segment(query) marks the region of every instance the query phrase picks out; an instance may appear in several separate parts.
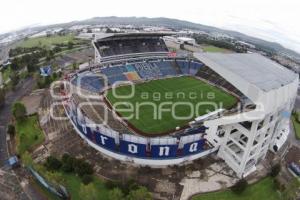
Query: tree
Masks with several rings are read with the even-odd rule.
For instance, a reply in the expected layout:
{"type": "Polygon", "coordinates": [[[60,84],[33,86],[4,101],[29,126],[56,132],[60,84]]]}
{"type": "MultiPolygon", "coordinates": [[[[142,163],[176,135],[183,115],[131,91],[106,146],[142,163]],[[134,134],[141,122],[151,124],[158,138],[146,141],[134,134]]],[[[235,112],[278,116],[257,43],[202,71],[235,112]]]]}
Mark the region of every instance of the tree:
{"type": "Polygon", "coordinates": [[[13,105],[12,109],[12,113],[16,120],[23,120],[25,117],[27,113],[26,108],[23,103],[19,102],[15,102],[13,105]]]}
{"type": "Polygon", "coordinates": [[[97,193],[95,188],[93,184],[89,184],[87,185],[81,184],[79,192],[79,199],[90,200],[95,200],[99,199],[97,197],[97,193]]]}
{"type": "Polygon", "coordinates": [[[75,161],[73,164],[74,169],[76,174],[77,174],[82,177],[84,175],[89,174],[89,175],[93,174],[93,170],[92,166],[88,163],[80,159],[76,160],[75,161]]]}
{"type": "Polygon", "coordinates": [[[68,43],[68,49],[72,49],[74,44],[72,43],[74,42],[70,41],[68,43]]]}
{"type": "Polygon", "coordinates": [[[46,166],[48,170],[58,170],[60,169],[62,165],[61,161],[53,156],[48,156],[50,157],[47,157],[45,165],[46,166]]]}
{"type": "Polygon", "coordinates": [[[68,154],[65,153],[62,157],[62,170],[65,172],[73,172],[74,170],[74,166],[73,168],[74,162],[75,159],[68,154]]]}
{"type": "Polygon", "coordinates": [[[86,175],[83,175],[81,179],[83,184],[86,185],[90,184],[93,180],[93,176],[88,174],[84,174],[86,175]]]}
{"type": "Polygon", "coordinates": [[[276,164],[273,166],[272,166],[270,174],[272,177],[276,177],[278,175],[281,170],[281,165],[282,164],[278,163],[276,164]]]}
{"type": "Polygon", "coordinates": [[[15,134],[15,126],[13,124],[9,124],[7,128],[7,134],[11,135],[9,136],[14,136],[15,134]]]}
{"type": "Polygon", "coordinates": [[[140,186],[138,189],[130,191],[129,195],[127,197],[128,200],[151,200],[152,198],[151,194],[147,189],[147,188],[140,186]]]}
{"type": "Polygon", "coordinates": [[[11,65],[10,68],[14,71],[21,69],[20,68],[20,60],[17,56],[17,58],[15,58],[11,61],[11,65]]]}
{"type": "Polygon", "coordinates": [[[19,78],[20,80],[18,73],[14,72],[16,73],[12,73],[10,76],[10,79],[12,83],[12,86],[15,87],[19,82],[19,78]]]}
{"type": "Polygon", "coordinates": [[[54,52],[57,53],[61,51],[62,50],[60,46],[55,46],[53,49],[54,52]]]}
{"type": "Polygon", "coordinates": [[[76,70],[77,68],[77,63],[75,62],[72,64],[73,70],[76,70]]]}
{"type": "Polygon", "coordinates": [[[5,101],[5,90],[0,88],[0,109],[3,105],[4,107],[5,101]]]}
{"type": "Polygon", "coordinates": [[[297,199],[298,193],[300,189],[299,190],[300,186],[300,180],[297,179],[299,178],[295,178],[291,181],[290,181],[286,188],[282,193],[282,199],[287,200],[293,200],[297,199]]]}
{"type": "Polygon", "coordinates": [[[109,191],[109,200],[118,200],[125,199],[124,196],[124,195],[121,189],[117,188],[115,188],[109,191]]]}
{"type": "Polygon", "coordinates": [[[248,183],[245,179],[241,179],[237,182],[236,182],[234,186],[233,185],[231,189],[234,193],[238,194],[242,194],[240,193],[244,192],[248,185],[248,183]]]}

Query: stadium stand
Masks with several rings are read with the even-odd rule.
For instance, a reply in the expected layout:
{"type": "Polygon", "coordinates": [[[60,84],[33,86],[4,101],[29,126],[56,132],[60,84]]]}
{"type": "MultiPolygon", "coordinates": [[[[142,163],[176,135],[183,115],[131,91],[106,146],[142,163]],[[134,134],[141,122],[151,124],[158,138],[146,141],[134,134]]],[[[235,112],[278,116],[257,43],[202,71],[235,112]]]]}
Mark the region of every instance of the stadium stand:
{"type": "Polygon", "coordinates": [[[198,71],[203,65],[202,63],[193,61],[181,60],[177,60],[175,61],[177,65],[178,65],[180,69],[183,74],[195,75],[198,71]]]}
{"type": "Polygon", "coordinates": [[[240,97],[241,97],[245,96],[235,87],[218,74],[208,67],[206,66],[202,66],[204,67],[199,68],[198,72],[196,73],[196,77],[197,76],[205,80],[206,80],[215,85],[217,85],[226,89],[226,90],[230,91],[240,97]]]}
{"type": "MultiPolygon", "coordinates": [[[[119,132],[122,133],[129,133],[130,131],[127,127],[123,125],[120,121],[116,120],[112,113],[113,112],[107,112],[105,108],[101,105],[93,104],[89,105],[86,105],[81,107],[81,112],[83,112],[85,116],[89,116],[90,119],[97,124],[102,124],[106,122],[108,126],[114,130],[119,132]],[[106,118],[103,117],[106,116],[106,118]],[[106,115],[107,113],[107,117],[106,115]]],[[[79,96],[75,94],[73,94],[72,97],[73,100],[76,105],[79,105],[81,101],[82,102],[85,100],[79,96]]]]}
{"type": "Polygon", "coordinates": [[[112,85],[114,83],[117,81],[127,81],[127,79],[125,75],[123,74],[128,71],[126,69],[124,66],[115,66],[113,67],[102,68],[101,71],[103,74],[107,76],[108,82],[108,83],[112,85]]]}
{"type": "Polygon", "coordinates": [[[135,67],[140,76],[144,79],[149,79],[157,77],[160,77],[162,75],[158,66],[154,63],[149,63],[145,62],[143,63],[139,63],[135,64],[135,67]]]}
{"type": "Polygon", "coordinates": [[[126,68],[128,72],[135,72],[135,67],[132,65],[126,65],[126,68]]]}
{"type": "Polygon", "coordinates": [[[167,52],[168,50],[164,42],[159,38],[143,38],[139,39],[134,40],[136,41],[122,39],[110,41],[99,41],[95,43],[95,44],[99,51],[103,58],[104,57],[125,54],[143,53],[148,52],[167,52]],[[142,44],[140,45],[136,45],[136,43],[142,44]]]}
{"type": "Polygon", "coordinates": [[[203,65],[202,63],[190,61],[189,64],[190,65],[189,68],[189,74],[191,75],[195,75],[203,65]]]}
{"type": "Polygon", "coordinates": [[[140,76],[136,73],[138,72],[133,71],[131,72],[125,73],[126,78],[130,81],[132,81],[141,80],[140,76]]]}
{"type": "Polygon", "coordinates": [[[171,64],[171,61],[165,61],[163,62],[157,62],[155,63],[159,68],[162,74],[162,76],[169,76],[167,75],[173,76],[177,75],[176,71],[171,64]]]}
{"type": "Polygon", "coordinates": [[[176,61],[176,62],[180,69],[183,74],[189,74],[189,63],[187,61],[181,60],[180,60],[176,61]]]}
{"type": "Polygon", "coordinates": [[[101,68],[100,72],[107,76],[109,84],[112,85],[114,82],[119,81],[127,81],[127,80],[131,81],[145,79],[149,79],[158,78],[166,76],[175,76],[181,74],[181,72],[179,73],[178,74],[173,64],[174,61],[152,61],[150,62],[141,62],[126,64],[128,65],[123,65],[108,67],[101,68]]]}
{"type": "Polygon", "coordinates": [[[93,75],[88,75],[84,76],[79,76],[72,80],[72,83],[75,85],[79,86],[83,89],[96,93],[101,91],[104,87],[104,83],[103,79],[97,76],[93,75]]]}

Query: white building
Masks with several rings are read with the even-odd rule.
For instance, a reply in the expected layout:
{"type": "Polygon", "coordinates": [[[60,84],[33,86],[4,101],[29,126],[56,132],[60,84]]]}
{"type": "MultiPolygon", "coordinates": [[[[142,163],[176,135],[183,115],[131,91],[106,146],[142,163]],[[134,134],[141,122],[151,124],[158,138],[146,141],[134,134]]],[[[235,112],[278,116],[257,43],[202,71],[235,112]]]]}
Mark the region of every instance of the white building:
{"type": "Polygon", "coordinates": [[[224,78],[241,92],[254,103],[256,109],[247,110],[212,120],[205,121],[204,124],[209,128],[207,132],[207,140],[215,146],[219,146],[218,156],[224,160],[240,177],[245,176],[255,170],[257,164],[265,158],[268,150],[274,150],[274,145],[278,145],[278,141],[280,141],[280,147],[285,142],[281,141],[287,139],[286,126],[290,119],[290,115],[296,98],[298,85],[298,75],[278,64],[258,54],[227,54],[204,53],[200,54],[195,54],[195,57],[224,78]]]}
{"type": "Polygon", "coordinates": [[[184,44],[195,45],[196,43],[194,38],[182,37],[178,37],[177,40],[180,44],[184,44]]]}

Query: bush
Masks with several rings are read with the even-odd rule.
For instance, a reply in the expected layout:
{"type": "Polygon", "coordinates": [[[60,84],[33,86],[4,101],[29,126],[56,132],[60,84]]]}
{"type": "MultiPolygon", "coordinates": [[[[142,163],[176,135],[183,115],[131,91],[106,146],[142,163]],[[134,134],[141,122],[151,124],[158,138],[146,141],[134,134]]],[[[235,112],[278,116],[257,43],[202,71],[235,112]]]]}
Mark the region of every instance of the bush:
{"type": "Polygon", "coordinates": [[[0,87],[0,109],[5,103],[5,93],[4,89],[1,89],[0,87]]]}
{"type": "Polygon", "coordinates": [[[110,190],[116,188],[121,188],[122,187],[120,183],[121,182],[113,181],[109,181],[111,180],[105,182],[105,187],[110,190]]]}
{"type": "Polygon", "coordinates": [[[109,191],[109,200],[118,200],[125,199],[124,195],[121,189],[117,188],[115,188],[109,191]]]}
{"type": "Polygon", "coordinates": [[[147,188],[140,186],[139,185],[138,189],[135,190],[131,190],[129,194],[127,195],[127,199],[130,200],[151,200],[152,198],[151,194],[147,189],[147,188]]]}
{"type": "Polygon", "coordinates": [[[86,174],[84,175],[83,175],[81,179],[83,184],[86,185],[87,185],[93,181],[93,176],[91,175],[86,174]]]}
{"type": "Polygon", "coordinates": [[[15,126],[13,124],[9,124],[7,128],[7,134],[11,135],[9,136],[14,136],[15,134],[15,126]]]}
{"type": "Polygon", "coordinates": [[[75,158],[72,157],[68,154],[64,154],[62,157],[62,170],[65,172],[70,173],[68,172],[73,172],[74,170],[74,162],[75,158]]]}
{"type": "Polygon", "coordinates": [[[248,185],[248,183],[245,179],[241,179],[237,182],[236,182],[234,186],[233,185],[231,189],[234,193],[239,194],[240,194],[244,192],[248,185]]]}
{"type": "Polygon", "coordinates": [[[12,113],[14,117],[18,120],[20,120],[24,119],[27,113],[26,108],[23,103],[19,102],[15,102],[13,105],[12,109],[12,113]]]}
{"type": "Polygon", "coordinates": [[[46,160],[46,161],[45,165],[48,170],[59,170],[61,168],[62,164],[60,160],[52,156],[49,156],[46,160]]]}
{"type": "Polygon", "coordinates": [[[75,173],[81,177],[84,175],[89,174],[93,174],[93,170],[92,166],[88,163],[80,159],[77,159],[73,164],[74,169],[75,173]]]}
{"type": "Polygon", "coordinates": [[[281,165],[282,164],[278,163],[276,164],[273,166],[272,166],[270,174],[270,176],[275,177],[278,175],[281,170],[281,165]]]}
{"type": "Polygon", "coordinates": [[[300,122],[300,112],[296,113],[296,120],[299,124],[300,122]]]}

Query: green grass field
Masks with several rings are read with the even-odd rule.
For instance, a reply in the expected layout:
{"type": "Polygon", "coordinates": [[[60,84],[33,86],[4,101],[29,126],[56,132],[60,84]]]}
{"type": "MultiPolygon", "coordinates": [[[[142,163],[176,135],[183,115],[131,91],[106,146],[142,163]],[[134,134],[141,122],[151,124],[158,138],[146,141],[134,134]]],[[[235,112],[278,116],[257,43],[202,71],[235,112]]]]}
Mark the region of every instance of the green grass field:
{"type": "Polygon", "coordinates": [[[240,195],[238,195],[230,191],[231,190],[220,192],[216,192],[195,196],[191,199],[194,200],[280,200],[280,198],[279,193],[275,190],[275,186],[273,182],[273,179],[268,177],[262,180],[257,183],[250,186],[240,195]]]}
{"type": "MultiPolygon", "coordinates": [[[[207,114],[207,111],[213,111],[220,107],[229,108],[233,106],[237,103],[237,99],[233,96],[220,89],[192,77],[177,77],[173,78],[156,80],[135,85],[134,96],[128,99],[118,98],[114,96],[112,90],[109,90],[107,94],[107,98],[117,111],[124,117],[128,117],[133,116],[128,121],[141,131],[148,134],[156,134],[168,131],[173,130],[178,126],[183,126],[194,119],[195,117],[207,114]],[[207,104],[196,107],[198,102],[202,103],[206,102],[211,103],[217,103],[216,107],[207,104]],[[186,117],[186,119],[175,119],[172,114],[173,113],[167,109],[172,109],[175,116],[186,117]],[[187,103],[191,105],[180,105],[174,106],[174,103],[187,103]],[[133,111],[119,110],[122,109],[127,109],[129,108],[134,110],[133,111]],[[167,111],[162,111],[158,108],[160,106],[167,111]],[[148,103],[148,105],[141,105],[141,103],[148,103]],[[121,103],[121,105],[117,105],[114,103],[121,103]],[[162,104],[166,104],[163,107],[162,104]]],[[[116,89],[116,93],[119,95],[126,95],[130,94],[132,90],[130,86],[121,86],[116,89]]]]}
{"type": "Polygon", "coordinates": [[[36,115],[28,117],[22,121],[18,121],[16,122],[17,140],[17,149],[18,153],[22,155],[25,151],[29,151],[31,149],[35,146],[43,142],[45,137],[41,129],[40,130],[38,119],[36,115]]]}
{"type": "Polygon", "coordinates": [[[222,48],[217,47],[215,46],[210,45],[206,46],[203,46],[202,49],[206,52],[221,52],[222,53],[230,51],[231,50],[229,50],[222,48]]]}
{"type": "Polygon", "coordinates": [[[66,44],[70,41],[75,43],[74,41],[75,39],[73,34],[67,34],[69,35],[61,36],[56,35],[48,37],[43,37],[29,38],[22,41],[17,44],[17,47],[29,48],[39,46],[44,46],[49,47],[56,44],[62,44],[62,43],[66,44]]]}
{"type": "Polygon", "coordinates": [[[4,82],[8,80],[11,73],[11,70],[9,66],[8,68],[7,68],[3,70],[2,71],[2,77],[4,82]]]}
{"type": "Polygon", "coordinates": [[[292,120],[294,129],[296,136],[297,139],[300,140],[300,123],[298,123],[296,119],[296,115],[293,115],[291,116],[292,120]]]}
{"type": "MultiPolygon", "coordinates": [[[[73,173],[67,173],[60,170],[61,171],[47,171],[47,170],[44,165],[34,163],[33,165],[35,170],[41,174],[45,179],[51,183],[55,183],[58,179],[59,180],[59,184],[63,185],[67,190],[70,195],[72,200],[82,200],[82,197],[80,197],[80,190],[82,183],[83,185],[81,178],[73,173]]],[[[105,181],[96,176],[93,176],[93,180],[90,184],[94,186],[96,192],[97,198],[97,200],[105,200],[109,199],[109,190],[105,185],[105,181]]],[[[37,187],[45,194],[49,200],[55,200],[60,199],[48,191],[41,185],[35,180],[34,181],[37,187]]]]}

